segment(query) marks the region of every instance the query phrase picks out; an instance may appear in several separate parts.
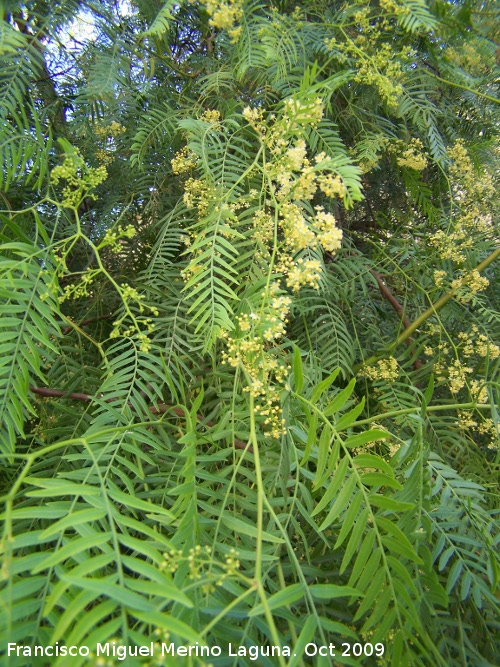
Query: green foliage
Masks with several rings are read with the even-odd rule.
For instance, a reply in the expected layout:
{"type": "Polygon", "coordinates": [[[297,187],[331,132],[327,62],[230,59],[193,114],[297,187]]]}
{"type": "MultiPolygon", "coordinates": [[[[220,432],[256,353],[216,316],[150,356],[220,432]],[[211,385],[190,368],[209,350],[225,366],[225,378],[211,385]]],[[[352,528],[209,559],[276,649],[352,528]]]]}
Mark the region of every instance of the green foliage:
{"type": "Polygon", "coordinates": [[[253,665],[288,667],[351,665],[413,667],[494,665],[500,652],[498,523],[500,315],[498,170],[497,28],[495,4],[383,0],[363,3],[263,1],[4,3],[0,25],[0,444],[2,496],[0,643],[5,667],[46,666],[49,658],[28,653],[34,646],[89,646],[90,655],[53,655],[54,667],[121,663],[133,665],[253,665]],[[154,642],[155,656],[136,653],[154,642]],[[161,643],[182,650],[162,655],[161,643]],[[110,655],[98,655],[98,645],[108,643],[110,655]],[[8,642],[25,647],[8,655],[8,642]]]}
{"type": "MultiPolygon", "coordinates": [[[[56,352],[53,335],[58,332],[59,327],[55,317],[58,312],[57,304],[50,295],[50,271],[42,268],[42,255],[36,246],[20,242],[3,243],[4,254],[1,259],[0,272],[2,303],[0,307],[1,347],[4,362],[1,368],[0,383],[2,395],[0,410],[2,428],[0,434],[0,449],[4,455],[14,451],[14,446],[18,436],[24,437],[24,421],[29,414],[35,414],[29,395],[29,383],[34,378],[39,382],[45,382],[43,370],[43,353],[49,351],[56,352]]],[[[48,259],[45,255],[45,262],[47,267],[48,259]]]]}

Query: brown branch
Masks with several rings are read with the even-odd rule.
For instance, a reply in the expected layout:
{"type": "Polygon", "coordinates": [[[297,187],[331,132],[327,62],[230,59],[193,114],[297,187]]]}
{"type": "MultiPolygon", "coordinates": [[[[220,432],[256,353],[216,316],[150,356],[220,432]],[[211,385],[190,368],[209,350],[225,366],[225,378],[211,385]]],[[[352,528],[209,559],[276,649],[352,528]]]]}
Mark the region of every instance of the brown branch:
{"type": "MultiPolygon", "coordinates": [[[[371,268],[370,273],[372,274],[376,281],[383,298],[387,300],[398,314],[402,321],[404,328],[407,329],[411,326],[410,320],[405,316],[403,307],[397,299],[391,292],[385,284],[380,274],[371,268]]],[[[422,363],[420,359],[416,359],[413,364],[414,370],[416,370],[422,366],[422,363]]],[[[413,340],[410,336],[406,341],[406,345],[410,348],[413,344],[413,340]]]]}
{"type": "Polygon", "coordinates": [[[65,398],[87,402],[91,402],[94,398],[86,394],[80,393],[69,393],[58,390],[42,387],[35,387],[30,385],[29,388],[31,392],[46,398],[65,398]]]}
{"type": "MultiPolygon", "coordinates": [[[[54,389],[43,387],[35,387],[30,384],[29,389],[33,393],[46,398],[63,398],[86,402],[91,402],[95,397],[82,393],[69,393],[54,389]]],[[[156,406],[149,406],[150,412],[155,415],[162,414],[171,411],[181,418],[186,418],[186,411],[182,408],[163,403],[156,406]]],[[[233,442],[236,449],[247,450],[253,454],[253,448],[242,441],[235,438],[233,442]]],[[[197,421],[203,425],[210,428],[216,425],[213,421],[205,421],[201,415],[197,415],[197,421]]]]}
{"type": "Polygon", "coordinates": [[[210,36],[206,38],[206,43],[207,51],[208,53],[212,53],[214,49],[214,40],[217,36],[217,32],[213,32],[210,36]]]}
{"type": "Polygon", "coordinates": [[[406,330],[410,326],[410,322],[408,318],[404,315],[404,310],[402,306],[393,294],[392,294],[383,281],[381,275],[374,270],[370,268],[370,273],[374,276],[380,291],[382,295],[393,307],[400,317],[406,330]]]}

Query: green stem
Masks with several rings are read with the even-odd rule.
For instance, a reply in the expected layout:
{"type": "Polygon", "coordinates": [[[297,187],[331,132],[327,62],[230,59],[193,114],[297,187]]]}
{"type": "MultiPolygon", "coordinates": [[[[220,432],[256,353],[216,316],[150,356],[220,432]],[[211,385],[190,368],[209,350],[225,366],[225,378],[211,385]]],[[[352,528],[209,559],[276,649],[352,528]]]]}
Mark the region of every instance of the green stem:
{"type": "MultiPolygon", "coordinates": [[[[250,438],[253,448],[257,486],[257,536],[255,570],[255,587],[258,592],[260,600],[264,609],[264,613],[273,641],[276,646],[281,646],[280,640],[274,620],[268,602],[265,590],[262,581],[262,548],[264,489],[260,459],[259,448],[255,425],[255,412],[254,397],[250,391],[249,403],[250,411],[250,438]]],[[[286,667],[286,662],[280,654],[278,661],[280,667],[286,667]]]]}
{"type": "Polygon", "coordinates": [[[246,590],[229,604],[208,624],[204,628],[200,633],[202,637],[206,636],[213,627],[223,618],[227,615],[227,613],[243,600],[251,593],[254,592],[257,587],[255,583],[254,585],[246,590]]]}
{"type": "Polygon", "coordinates": [[[482,93],[465,85],[450,81],[442,78],[432,73],[427,71],[426,73],[431,75],[437,80],[441,82],[467,91],[492,102],[500,105],[500,100],[484,93],[482,93]]]}
{"type": "MultiPolygon", "coordinates": [[[[278,577],[282,590],[285,590],[286,586],[286,583],[281,563],[278,562],[277,567],[278,577]]],[[[295,629],[295,627],[292,621],[288,620],[288,624],[290,635],[293,645],[297,643],[298,638],[295,629]]],[[[290,612],[290,605],[286,605],[286,607],[290,612]]]]}
{"type": "MultiPolygon", "coordinates": [[[[385,419],[418,412],[418,407],[414,408],[410,408],[395,410],[384,413],[368,418],[351,423],[351,428],[368,424],[385,419]]],[[[468,402],[468,403],[428,406],[426,407],[426,411],[429,412],[451,410],[484,409],[491,409],[491,404],[480,404],[473,402],[468,402]]]]}
{"type": "MultiPolygon", "coordinates": [[[[264,613],[268,627],[269,627],[273,641],[275,646],[281,647],[281,643],[274,620],[268,602],[265,590],[261,582],[258,582],[258,590],[260,599],[264,609],[264,613]]],[[[286,663],[282,655],[278,655],[278,664],[282,667],[286,667],[286,663]]]]}
{"type": "Polygon", "coordinates": [[[260,462],[259,448],[256,434],[255,423],[255,412],[254,397],[250,391],[250,438],[254,452],[255,470],[258,488],[257,489],[257,541],[256,550],[255,573],[255,578],[259,585],[261,585],[262,571],[262,542],[263,520],[263,496],[264,492],[263,485],[262,472],[260,462]]]}

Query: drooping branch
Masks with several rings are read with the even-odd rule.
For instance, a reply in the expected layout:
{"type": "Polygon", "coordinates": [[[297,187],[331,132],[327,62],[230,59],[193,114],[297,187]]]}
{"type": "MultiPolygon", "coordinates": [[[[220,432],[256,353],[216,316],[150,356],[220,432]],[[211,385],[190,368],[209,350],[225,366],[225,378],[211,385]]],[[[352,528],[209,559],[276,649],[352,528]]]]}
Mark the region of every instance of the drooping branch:
{"type": "MultiPolygon", "coordinates": [[[[69,393],[54,389],[43,387],[37,387],[30,385],[29,390],[35,394],[47,398],[62,398],[90,403],[95,398],[85,393],[69,393]]],[[[164,414],[170,411],[182,418],[186,418],[186,411],[181,407],[173,406],[166,403],[162,403],[155,406],[149,406],[150,412],[155,415],[164,414]]],[[[234,443],[235,448],[243,450],[248,449],[249,452],[253,452],[253,448],[242,441],[235,438],[234,443]]],[[[206,427],[212,428],[216,423],[212,421],[205,421],[202,415],[197,414],[197,421],[206,427]]]]}

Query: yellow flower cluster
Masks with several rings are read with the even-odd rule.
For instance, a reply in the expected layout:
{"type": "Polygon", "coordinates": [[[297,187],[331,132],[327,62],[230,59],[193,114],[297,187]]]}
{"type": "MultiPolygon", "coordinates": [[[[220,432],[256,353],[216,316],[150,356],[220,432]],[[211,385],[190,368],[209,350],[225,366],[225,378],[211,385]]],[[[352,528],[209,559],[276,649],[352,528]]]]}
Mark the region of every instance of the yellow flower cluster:
{"type": "Polygon", "coordinates": [[[477,422],[472,418],[472,414],[467,411],[458,411],[458,418],[456,424],[460,430],[466,430],[473,429],[477,427],[477,422]]]}
{"type": "Polygon", "coordinates": [[[221,113],[217,110],[205,110],[198,119],[207,122],[214,125],[218,124],[221,119],[221,113]]]}
{"type": "Polygon", "coordinates": [[[333,198],[337,196],[343,197],[346,191],[345,185],[339,175],[335,176],[331,174],[326,175],[321,175],[318,179],[319,186],[323,193],[329,197],[333,198]]]}
{"type": "Polygon", "coordinates": [[[446,231],[440,230],[429,236],[429,244],[436,248],[441,259],[446,260],[451,260],[458,264],[463,264],[466,260],[466,256],[465,251],[473,247],[474,243],[473,239],[464,228],[459,225],[457,220],[452,230],[446,231]]]}
{"type": "MultiPolygon", "coordinates": [[[[500,436],[498,429],[493,420],[494,419],[481,417],[481,422],[478,423],[473,417],[471,412],[467,411],[459,411],[456,423],[459,428],[464,431],[471,430],[475,431],[479,434],[490,438],[487,448],[495,451],[499,450],[500,436]]],[[[487,395],[485,400],[479,402],[485,402],[487,399],[487,395]]],[[[477,437],[473,439],[477,441],[477,437]]]]}
{"type": "Polygon", "coordinates": [[[414,137],[409,143],[408,147],[404,150],[401,153],[396,159],[398,165],[407,167],[417,171],[421,171],[427,167],[427,159],[423,154],[423,145],[420,139],[414,137]]]}
{"type": "Polygon", "coordinates": [[[500,435],[498,427],[495,423],[492,418],[484,418],[482,423],[478,425],[477,429],[479,433],[490,437],[490,442],[487,444],[489,450],[498,451],[500,442],[500,435]]]}
{"type": "Polygon", "coordinates": [[[379,0],[379,4],[382,9],[389,14],[393,14],[397,16],[406,15],[411,10],[407,7],[395,1],[397,0],[379,0]]]}
{"type": "Polygon", "coordinates": [[[282,293],[277,283],[271,283],[270,287],[262,292],[259,310],[244,313],[237,318],[237,329],[230,333],[223,331],[221,335],[226,343],[226,350],[223,354],[223,361],[234,368],[240,366],[248,378],[248,386],[244,389],[257,399],[255,410],[263,419],[263,424],[268,430],[271,436],[277,438],[281,436],[284,422],[280,405],[279,388],[283,386],[290,371],[276,348],[267,347],[280,340],[285,332],[285,327],[292,299],[282,293]]]}
{"type": "Polygon", "coordinates": [[[62,293],[58,298],[59,302],[62,303],[67,300],[72,299],[76,300],[82,298],[90,296],[90,288],[93,283],[95,277],[100,273],[100,269],[87,269],[80,278],[79,282],[70,283],[66,285],[62,293]]]}
{"type": "Polygon", "coordinates": [[[326,41],[326,46],[342,64],[349,65],[356,69],[355,81],[375,87],[381,97],[389,107],[397,108],[403,91],[402,81],[403,77],[402,62],[407,62],[410,56],[407,49],[398,53],[394,52],[389,34],[393,29],[385,14],[380,12],[377,16],[371,14],[370,7],[364,7],[354,14],[353,18],[360,28],[350,33],[342,32],[343,41],[333,38],[326,41]]]}
{"type": "Polygon", "coordinates": [[[459,332],[458,337],[463,344],[462,354],[467,358],[469,358],[476,355],[482,358],[488,357],[492,360],[498,358],[500,355],[500,347],[490,341],[486,335],[479,332],[477,325],[472,325],[470,333],[464,332],[459,332]]]}
{"type": "Polygon", "coordinates": [[[470,391],[471,397],[479,403],[486,403],[488,400],[488,394],[486,385],[481,383],[477,380],[472,380],[470,383],[470,391]]]}
{"type": "Polygon", "coordinates": [[[107,169],[103,166],[92,168],[86,165],[77,148],[75,148],[73,153],[65,156],[63,164],[57,166],[51,171],[50,180],[52,185],[58,185],[60,180],[67,181],[62,191],[62,205],[68,207],[77,208],[86,196],[96,197],[92,194],[92,190],[102,183],[107,177],[107,169]]]}
{"type": "Polygon", "coordinates": [[[314,157],[314,167],[307,157],[306,141],[300,136],[306,127],[315,126],[320,122],[323,114],[323,106],[320,97],[306,102],[291,98],[284,102],[283,118],[276,120],[275,116],[269,119],[274,122],[271,131],[263,120],[262,109],[245,108],[242,115],[256,131],[270,150],[273,159],[269,166],[272,179],[279,185],[275,195],[280,199],[311,200],[319,188],[329,197],[343,197],[347,190],[340,175],[331,173],[331,158],[322,152],[314,157]],[[292,138],[298,135],[297,140],[292,138]]]}
{"type": "MultiPolygon", "coordinates": [[[[152,345],[150,339],[147,334],[143,332],[138,332],[140,333],[136,333],[136,338],[139,343],[139,348],[141,352],[146,353],[150,351],[152,345]]],[[[146,325],[148,333],[152,333],[154,326],[149,318],[144,321],[146,325]]],[[[125,336],[125,332],[121,335],[125,336]]]]}
{"type": "Polygon", "coordinates": [[[97,148],[95,151],[95,155],[100,164],[104,166],[107,166],[113,162],[114,158],[114,154],[110,151],[106,149],[102,148],[97,148]]]}
{"type": "Polygon", "coordinates": [[[98,249],[99,250],[107,246],[111,246],[112,252],[118,254],[122,249],[121,240],[126,238],[131,239],[136,235],[136,228],[131,224],[126,227],[119,225],[116,230],[112,229],[107,230],[101,243],[99,244],[98,249]]]}
{"type": "Polygon", "coordinates": [[[493,232],[493,223],[491,214],[486,212],[481,212],[476,203],[476,201],[467,203],[467,210],[462,210],[462,214],[457,217],[457,224],[471,235],[478,235],[482,236],[490,234],[493,232]]]}
{"type": "Polygon", "coordinates": [[[253,237],[258,244],[265,247],[272,241],[274,233],[274,221],[271,215],[263,209],[259,209],[255,213],[252,219],[252,224],[253,228],[252,233],[253,237]]]}
{"type": "Polygon", "coordinates": [[[196,167],[198,161],[195,155],[185,146],[175,154],[174,158],[171,160],[171,164],[173,173],[179,175],[189,171],[196,167]]]}
{"type": "Polygon", "coordinates": [[[312,259],[304,260],[303,258],[299,258],[296,262],[292,262],[286,273],[287,273],[286,285],[295,292],[299,291],[302,286],[309,286],[315,289],[319,289],[322,273],[322,268],[321,263],[317,260],[312,259]]]}
{"type": "Polygon", "coordinates": [[[151,318],[145,318],[140,321],[141,325],[145,326],[145,332],[140,330],[139,329],[139,323],[137,319],[128,327],[124,329],[119,328],[124,319],[122,319],[113,323],[114,327],[110,334],[110,339],[113,339],[121,337],[128,338],[135,338],[138,342],[140,351],[147,353],[151,348],[151,341],[147,334],[151,334],[154,330],[155,326],[151,318]]]}
{"type": "MultiPolygon", "coordinates": [[[[487,336],[479,331],[477,325],[472,325],[470,332],[459,332],[456,337],[457,341],[453,353],[458,357],[450,361],[451,346],[444,342],[425,346],[424,351],[426,356],[438,358],[434,364],[434,372],[438,381],[447,383],[452,394],[456,394],[467,385],[472,399],[482,403],[487,401],[487,394],[484,382],[479,379],[469,379],[481,358],[497,359],[500,355],[500,347],[492,342],[487,336]]],[[[431,336],[440,335],[438,326],[430,323],[428,329],[431,336]]]]}
{"type": "Polygon", "coordinates": [[[484,169],[479,173],[475,168],[469,156],[463,140],[458,139],[453,146],[447,149],[448,154],[451,161],[449,168],[450,175],[454,182],[454,189],[457,200],[466,203],[480,202],[482,201],[486,202],[496,195],[496,191],[492,176],[484,169]]]}
{"type": "Polygon", "coordinates": [[[488,76],[495,66],[495,59],[493,55],[493,50],[485,52],[484,50],[481,52],[477,51],[473,44],[468,41],[464,41],[459,48],[449,47],[444,51],[444,55],[447,60],[454,65],[460,67],[468,73],[475,77],[488,76]]]}
{"type": "Polygon", "coordinates": [[[443,270],[434,270],[433,274],[436,287],[441,287],[445,278],[447,274],[447,272],[443,270]]]}
{"type": "Polygon", "coordinates": [[[208,212],[215,199],[215,195],[213,191],[205,180],[199,179],[189,178],[186,182],[184,186],[185,191],[183,197],[184,202],[188,208],[197,208],[199,217],[205,216],[208,212]]]}
{"type": "Polygon", "coordinates": [[[424,346],[424,354],[430,357],[439,354],[445,355],[449,354],[450,350],[449,346],[445,342],[441,342],[434,347],[430,346],[424,346]]]}
{"type": "Polygon", "coordinates": [[[101,139],[115,138],[126,132],[126,128],[116,121],[112,121],[109,125],[100,125],[97,123],[94,124],[93,129],[95,134],[101,139]]]}
{"type": "Polygon", "coordinates": [[[306,155],[306,144],[305,140],[301,139],[297,141],[295,146],[288,149],[285,155],[289,168],[296,171],[300,171],[302,169],[306,155]]]}
{"type": "MultiPolygon", "coordinates": [[[[374,86],[377,90],[379,94],[389,107],[396,108],[399,104],[400,99],[403,92],[403,86],[399,81],[402,77],[401,63],[394,56],[390,44],[382,44],[377,55],[373,54],[372,57],[360,59],[360,63],[357,72],[355,76],[355,80],[361,83],[374,86]]],[[[358,37],[358,45],[360,41],[358,37]]]]}
{"type": "Polygon", "coordinates": [[[461,276],[452,281],[451,285],[452,289],[457,290],[455,297],[459,302],[466,303],[478,292],[483,291],[489,286],[489,280],[485,277],[480,275],[480,273],[476,270],[474,270],[461,276]]]}
{"type": "MultiPolygon", "coordinates": [[[[308,223],[302,211],[296,203],[286,202],[282,205],[280,212],[283,217],[282,224],[286,246],[293,252],[314,248],[320,244],[324,250],[333,253],[340,249],[343,233],[337,226],[335,218],[332,214],[325,211],[323,207],[316,207],[316,215],[308,223]]],[[[286,254],[282,254],[279,266],[280,271],[287,277],[287,286],[297,292],[301,287],[306,285],[318,289],[320,284],[322,269],[321,263],[316,259],[305,259],[301,257],[294,259],[286,254]]]]}
{"type": "Polygon", "coordinates": [[[282,226],[285,237],[285,242],[293,252],[302,250],[308,247],[313,247],[316,243],[316,236],[314,232],[307,223],[302,211],[296,203],[286,202],[282,206],[280,211],[282,218],[282,226]]]}
{"type": "MultiPolygon", "coordinates": [[[[261,338],[268,342],[276,340],[282,337],[285,333],[285,323],[291,301],[289,297],[281,296],[273,299],[271,305],[272,310],[270,315],[263,317],[254,312],[249,313],[245,313],[237,318],[240,331],[245,333],[251,331],[254,337],[261,338]]],[[[230,364],[234,366],[234,358],[230,364]]],[[[275,368],[274,363],[271,367],[275,368]]]]}
{"type": "Polygon", "coordinates": [[[247,106],[243,110],[242,115],[245,120],[256,129],[258,129],[263,117],[262,109],[258,108],[252,108],[247,106]]]}
{"type": "Polygon", "coordinates": [[[112,163],[114,159],[114,151],[116,147],[115,139],[125,132],[127,128],[123,126],[116,121],[112,121],[109,125],[101,125],[97,123],[94,124],[93,129],[95,134],[101,142],[101,147],[98,147],[95,152],[95,156],[102,166],[106,166],[112,163]]]}
{"type": "Polygon", "coordinates": [[[473,372],[472,368],[464,365],[457,359],[455,359],[448,368],[448,382],[451,392],[455,394],[463,388],[466,383],[466,377],[473,372]]]}
{"type": "MultiPolygon", "coordinates": [[[[323,273],[322,250],[334,253],[341,247],[342,230],[338,228],[335,217],[320,206],[313,207],[308,202],[315,197],[342,197],[349,203],[360,195],[341,167],[339,174],[336,161],[323,152],[310,158],[306,141],[309,128],[317,126],[323,118],[323,105],[321,99],[307,96],[299,100],[294,98],[286,100],[279,115],[267,115],[264,109],[246,107],[241,114],[257,135],[259,148],[258,159],[251,168],[262,182],[262,189],[242,193],[231,187],[226,193],[219,184],[211,184],[207,178],[188,177],[184,185],[184,202],[188,208],[194,209],[193,221],[184,238],[191,247],[191,260],[181,276],[195,290],[198,277],[206,263],[207,250],[203,238],[205,228],[201,220],[209,212],[220,212],[216,233],[231,240],[245,238],[251,239],[256,246],[252,259],[256,275],[267,276],[268,288],[240,306],[240,313],[233,324],[235,329],[218,331],[225,344],[223,359],[230,367],[242,369],[247,380],[247,390],[255,401],[261,424],[273,437],[280,437],[283,428],[280,392],[284,386],[289,370],[282,358],[280,342],[285,333],[291,300],[283,291],[298,292],[302,287],[319,288],[323,273]],[[238,214],[241,208],[250,208],[245,214],[238,214]]],[[[172,165],[174,172],[181,174],[196,166],[196,158],[185,149],[175,156],[172,165]]],[[[213,132],[224,132],[218,113],[209,111],[200,118],[213,124],[213,132]]],[[[356,167],[350,167],[353,177],[357,175],[356,167]]]]}
{"type": "Polygon", "coordinates": [[[341,229],[337,227],[336,220],[332,214],[324,211],[323,207],[316,207],[315,224],[319,231],[318,238],[320,243],[325,250],[332,253],[341,248],[341,244],[343,233],[341,229]]]}
{"type": "MultiPolygon", "coordinates": [[[[316,177],[313,167],[308,164],[305,164],[300,175],[296,180],[293,189],[293,198],[300,200],[311,200],[314,196],[317,190],[316,177]]],[[[283,191],[281,194],[285,194],[283,191]]]]}
{"type": "MultiPolygon", "coordinates": [[[[494,234],[494,225],[491,212],[494,205],[495,188],[492,176],[484,168],[481,172],[475,168],[462,140],[458,140],[453,146],[447,149],[450,160],[449,171],[455,207],[453,213],[456,213],[446,227],[437,231],[429,237],[429,244],[435,247],[440,258],[446,261],[451,260],[455,265],[462,266],[466,263],[468,255],[478,244],[492,239],[494,234]]],[[[455,297],[459,302],[467,303],[479,292],[484,291],[489,285],[488,279],[480,274],[477,270],[467,271],[463,267],[450,281],[450,287],[456,291],[455,297]]],[[[434,273],[436,287],[441,286],[448,272],[437,269],[434,273]]]]}
{"type": "Polygon", "coordinates": [[[359,374],[360,375],[374,381],[379,380],[384,380],[389,382],[393,382],[399,377],[399,369],[397,360],[393,357],[379,360],[376,364],[365,367],[359,374]]]}
{"type": "MultiPolygon", "coordinates": [[[[304,286],[319,288],[322,272],[321,262],[316,258],[292,257],[296,253],[316,249],[321,245],[324,250],[333,253],[341,247],[342,231],[337,227],[335,217],[320,207],[316,207],[316,214],[313,218],[306,210],[302,202],[311,200],[319,190],[331,197],[343,197],[346,193],[346,187],[340,175],[331,173],[331,158],[324,153],[317,154],[312,162],[308,159],[306,142],[302,136],[305,127],[318,125],[323,115],[323,106],[319,97],[306,101],[290,99],[285,101],[282,119],[270,118],[275,122],[270,130],[267,125],[261,109],[244,108],[243,116],[255,130],[270,151],[272,159],[268,164],[269,175],[276,186],[273,193],[278,202],[279,228],[283,234],[284,246],[279,252],[277,264],[278,270],[285,277],[287,286],[295,292],[304,286]]],[[[266,214],[260,214],[257,222],[264,222],[264,231],[259,234],[259,240],[271,240],[274,227],[272,219],[266,214]]]]}
{"type": "Polygon", "coordinates": [[[233,43],[237,41],[241,33],[242,27],[236,25],[241,19],[243,15],[243,4],[242,0],[227,0],[226,2],[219,0],[206,0],[205,4],[207,12],[210,16],[209,23],[211,26],[227,31],[233,43]]]}

